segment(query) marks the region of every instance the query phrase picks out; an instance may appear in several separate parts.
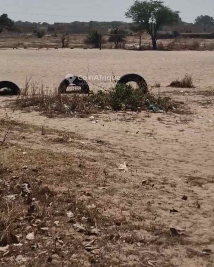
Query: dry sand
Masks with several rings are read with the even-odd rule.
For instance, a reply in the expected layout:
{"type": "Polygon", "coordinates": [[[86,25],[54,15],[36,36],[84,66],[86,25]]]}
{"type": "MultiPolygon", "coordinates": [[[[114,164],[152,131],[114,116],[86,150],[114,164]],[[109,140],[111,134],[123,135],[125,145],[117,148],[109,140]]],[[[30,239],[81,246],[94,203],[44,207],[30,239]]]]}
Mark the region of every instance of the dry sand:
{"type": "MultiPolygon", "coordinates": [[[[214,197],[214,93],[212,87],[214,83],[213,71],[214,67],[214,52],[139,52],[117,51],[75,50],[41,51],[24,50],[16,51],[6,50],[0,52],[1,61],[0,70],[1,79],[12,80],[20,85],[24,84],[25,76],[32,76],[32,80],[39,80],[48,85],[57,85],[68,72],[75,74],[86,74],[88,65],[90,75],[109,75],[113,72],[117,75],[133,72],[143,75],[150,85],[160,81],[162,86],[159,90],[165,95],[184,102],[189,107],[192,114],[154,114],[143,112],[139,114],[132,113],[104,114],[97,116],[98,122],[94,125],[89,118],[71,118],[49,119],[35,112],[27,113],[6,108],[7,101],[12,98],[2,98],[0,103],[0,116],[9,118],[20,122],[79,134],[83,140],[80,150],[70,150],[65,146],[56,148],[62,152],[67,152],[73,155],[81,155],[90,159],[95,159],[100,170],[106,170],[116,175],[108,178],[108,191],[115,194],[104,192],[97,193],[97,203],[104,208],[104,213],[114,217],[124,213],[128,223],[141,227],[136,232],[148,238],[147,234],[142,229],[149,224],[159,229],[157,236],[161,235],[171,227],[184,229],[186,234],[183,242],[170,243],[140,244],[128,245],[124,243],[120,249],[121,259],[117,266],[158,266],[207,267],[213,266],[214,256],[202,256],[202,249],[211,249],[214,254],[214,244],[213,240],[214,224],[213,209],[214,197]],[[165,87],[174,79],[183,77],[187,73],[192,74],[197,88],[188,90],[174,89],[165,87]],[[125,162],[128,166],[128,171],[124,173],[119,172],[118,166],[125,162]],[[141,265],[140,257],[147,257],[147,264],[141,265]],[[208,89],[210,96],[203,95],[208,89]],[[188,200],[182,200],[182,196],[187,196],[188,200]],[[173,213],[169,211],[174,209],[179,212],[173,213]],[[83,148],[90,145],[91,149],[83,148]],[[102,148],[97,152],[97,147],[102,148]],[[135,261],[131,256],[135,255],[135,261]]],[[[28,144],[24,144],[33,148],[45,148],[36,137],[28,137],[34,139],[28,144]]],[[[96,186],[92,180],[87,189],[93,193],[96,186]]],[[[119,249],[115,243],[115,253],[119,249]]]]}
{"type": "MultiPolygon", "coordinates": [[[[193,77],[197,86],[203,87],[211,86],[214,82],[213,70],[214,64],[214,53],[207,51],[203,52],[193,51],[172,52],[148,51],[143,52],[118,50],[93,50],[73,49],[57,50],[52,49],[48,50],[0,50],[0,57],[1,61],[0,68],[0,80],[11,80],[15,82],[20,86],[24,86],[26,78],[32,78],[32,81],[41,82],[50,88],[57,87],[62,80],[67,74],[82,75],[114,75],[118,76],[130,73],[137,73],[143,76],[150,85],[156,82],[160,82],[162,86],[167,86],[173,80],[177,78],[182,78],[187,73],[194,76],[193,77]]],[[[109,88],[110,82],[105,82],[104,87],[109,88]]],[[[100,83],[96,81],[92,86],[92,89],[100,83]]]]}

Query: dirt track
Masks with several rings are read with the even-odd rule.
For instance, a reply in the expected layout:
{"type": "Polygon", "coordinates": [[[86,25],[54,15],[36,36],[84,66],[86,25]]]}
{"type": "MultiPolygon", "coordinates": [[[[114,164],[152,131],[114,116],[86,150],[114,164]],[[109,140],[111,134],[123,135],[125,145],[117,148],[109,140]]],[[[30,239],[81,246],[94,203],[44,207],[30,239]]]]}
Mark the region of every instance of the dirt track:
{"type": "MultiPolygon", "coordinates": [[[[210,248],[214,252],[213,232],[214,228],[213,220],[214,186],[213,168],[214,164],[214,141],[213,137],[214,117],[214,93],[212,88],[206,88],[213,85],[214,79],[212,74],[214,65],[214,54],[207,52],[183,52],[157,53],[149,52],[140,54],[136,52],[108,51],[77,51],[0,51],[4,63],[0,67],[0,77],[12,79],[12,72],[15,81],[22,83],[24,76],[34,73],[34,79],[42,74],[45,81],[50,82],[53,77],[56,83],[69,67],[75,66],[76,72],[87,71],[85,62],[90,61],[91,71],[94,75],[99,69],[102,74],[111,73],[112,69],[120,74],[128,72],[137,72],[144,75],[150,84],[156,81],[166,86],[173,78],[182,77],[186,73],[192,73],[197,89],[182,90],[163,87],[159,89],[163,94],[184,102],[190,108],[191,114],[181,115],[159,113],[155,114],[145,112],[138,114],[133,113],[103,114],[96,117],[98,122],[94,125],[89,118],[73,118],[49,119],[35,112],[27,113],[16,111],[6,108],[9,98],[2,98],[0,104],[0,116],[20,122],[61,131],[72,132],[79,135],[80,139],[78,147],[65,145],[57,145],[53,147],[46,145],[37,132],[31,134],[20,142],[24,147],[57,151],[77,157],[87,158],[89,162],[95,161],[101,172],[105,170],[109,175],[106,182],[108,190],[98,192],[96,182],[92,180],[85,189],[96,196],[95,204],[103,208],[103,214],[115,218],[125,218],[127,224],[135,228],[134,232],[148,240],[156,236],[161,242],[148,242],[143,245],[138,242],[132,244],[124,242],[120,251],[120,262],[114,266],[173,266],[192,267],[213,266],[214,256],[203,256],[201,251],[210,248]],[[182,240],[173,241],[169,236],[162,240],[170,227],[183,229],[185,233],[182,240]],[[120,172],[117,167],[125,162],[128,167],[127,172],[120,172]],[[56,64],[59,60],[59,53],[62,57],[59,63],[63,67],[57,72],[56,64]],[[67,56],[75,54],[72,60],[66,65],[67,56]],[[145,256],[148,260],[145,264],[141,265],[141,258],[145,256]],[[47,68],[52,57],[53,69],[47,68]],[[26,60],[20,63],[19,59],[24,55],[26,60]],[[35,56],[38,52],[41,59],[35,56]],[[81,59],[77,58],[81,52],[81,59]],[[182,199],[186,196],[187,200],[182,199]]],[[[113,245],[114,250],[113,257],[117,258],[118,242],[113,245]]],[[[8,140],[13,140],[13,133],[8,136],[8,140]]],[[[127,230],[131,234],[133,230],[127,230]]]]}

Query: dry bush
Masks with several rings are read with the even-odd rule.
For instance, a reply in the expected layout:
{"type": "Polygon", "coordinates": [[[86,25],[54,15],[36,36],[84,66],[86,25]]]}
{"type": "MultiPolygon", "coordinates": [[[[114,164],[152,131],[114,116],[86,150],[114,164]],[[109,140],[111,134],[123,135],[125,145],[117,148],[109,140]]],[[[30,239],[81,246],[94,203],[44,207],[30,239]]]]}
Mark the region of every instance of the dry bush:
{"type": "Polygon", "coordinates": [[[203,50],[214,51],[214,43],[207,43],[209,44],[204,43],[203,46],[203,50]]]}
{"type": "Polygon", "coordinates": [[[175,39],[176,40],[174,40],[170,42],[165,46],[162,45],[164,44],[160,44],[160,46],[159,50],[175,51],[190,50],[196,51],[207,50],[206,46],[203,47],[199,41],[195,40],[187,42],[175,39]]]}
{"type": "Polygon", "coordinates": [[[195,85],[194,87],[192,76],[191,76],[187,74],[186,74],[184,78],[181,80],[176,80],[172,82],[171,83],[169,86],[169,87],[184,88],[195,88],[195,85]]]}
{"type": "Polygon", "coordinates": [[[165,49],[168,50],[175,50],[176,48],[175,49],[176,45],[176,42],[177,44],[176,40],[175,40],[171,41],[171,42],[167,44],[165,49]]]}
{"type": "Polygon", "coordinates": [[[188,50],[197,50],[195,51],[201,50],[200,47],[201,49],[200,42],[195,40],[191,42],[192,43],[187,44],[188,50]]]}
{"type": "Polygon", "coordinates": [[[35,94],[20,95],[17,99],[15,104],[21,108],[28,108],[32,107],[36,110],[42,111],[49,117],[53,117],[60,114],[65,115],[71,115],[73,111],[74,112],[86,114],[89,114],[95,112],[93,105],[89,105],[88,101],[86,96],[80,95],[75,94],[71,96],[66,95],[62,95],[55,92],[51,93],[44,93],[44,91],[39,92],[41,93],[35,94]]]}
{"type": "Polygon", "coordinates": [[[163,51],[161,50],[165,50],[164,44],[161,42],[159,42],[157,46],[158,48],[158,50],[163,51]]]}
{"type": "Polygon", "coordinates": [[[102,112],[106,110],[111,110],[115,111],[126,110],[138,111],[147,110],[155,111],[162,110],[164,111],[175,110],[177,109],[177,104],[167,97],[162,97],[153,95],[149,93],[144,94],[141,88],[135,89],[128,85],[121,85],[106,92],[100,91],[96,93],[89,95],[74,94],[66,95],[62,95],[55,92],[51,93],[44,93],[44,90],[42,89],[37,93],[33,92],[29,93],[29,89],[25,89],[23,94],[20,95],[15,102],[15,107],[31,109],[36,110],[42,112],[49,117],[53,117],[63,115],[63,116],[80,115],[84,115],[102,112]]]}
{"type": "Polygon", "coordinates": [[[153,88],[160,88],[161,86],[162,85],[158,82],[154,82],[156,83],[153,85],[153,88]]]}

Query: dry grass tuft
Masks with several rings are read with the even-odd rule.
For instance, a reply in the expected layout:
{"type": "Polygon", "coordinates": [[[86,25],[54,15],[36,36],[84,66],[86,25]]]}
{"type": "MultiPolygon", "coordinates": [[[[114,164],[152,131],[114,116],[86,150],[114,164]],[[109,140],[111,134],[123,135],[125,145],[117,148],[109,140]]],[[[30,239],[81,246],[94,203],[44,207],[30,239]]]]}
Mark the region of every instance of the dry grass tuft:
{"type": "Polygon", "coordinates": [[[156,83],[151,87],[156,88],[160,88],[161,86],[162,85],[158,82],[154,82],[156,83]]]}
{"type": "Polygon", "coordinates": [[[181,80],[176,80],[172,82],[169,86],[169,87],[184,88],[195,88],[195,85],[194,87],[192,76],[191,76],[187,74],[186,74],[184,78],[181,80]]]}

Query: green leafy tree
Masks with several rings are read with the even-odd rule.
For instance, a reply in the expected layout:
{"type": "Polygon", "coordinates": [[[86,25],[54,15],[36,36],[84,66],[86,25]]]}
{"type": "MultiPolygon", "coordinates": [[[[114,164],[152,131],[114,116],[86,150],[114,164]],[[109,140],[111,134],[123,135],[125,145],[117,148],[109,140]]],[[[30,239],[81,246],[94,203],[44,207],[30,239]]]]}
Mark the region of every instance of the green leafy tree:
{"type": "Polygon", "coordinates": [[[205,27],[213,27],[214,25],[214,18],[210,16],[206,15],[203,16],[203,15],[199,16],[195,19],[195,25],[205,27]]]}
{"type": "Polygon", "coordinates": [[[37,31],[36,34],[37,38],[43,38],[41,37],[45,36],[45,32],[43,31],[37,31]]]}
{"type": "Polygon", "coordinates": [[[120,43],[125,43],[126,39],[125,34],[127,34],[127,32],[123,30],[118,28],[115,28],[110,31],[111,36],[110,36],[108,41],[111,42],[113,42],[115,45],[116,50],[119,47],[120,43]]]}
{"type": "Polygon", "coordinates": [[[101,40],[101,36],[100,35],[96,30],[92,30],[86,37],[84,42],[87,44],[90,44],[94,45],[95,48],[99,48],[101,40]]]}
{"type": "Polygon", "coordinates": [[[2,30],[6,28],[7,29],[12,29],[14,25],[14,22],[10,19],[9,19],[7,14],[2,14],[0,17],[0,32],[4,31],[2,30]]]}
{"type": "Polygon", "coordinates": [[[126,13],[126,17],[131,18],[132,18],[133,22],[140,26],[143,29],[151,36],[153,48],[154,50],[157,49],[157,34],[161,27],[165,25],[168,25],[179,22],[179,12],[171,10],[170,8],[164,5],[162,1],[156,1],[152,0],[146,1],[138,1],[138,0],[134,2],[134,3],[129,9],[126,13]]]}

